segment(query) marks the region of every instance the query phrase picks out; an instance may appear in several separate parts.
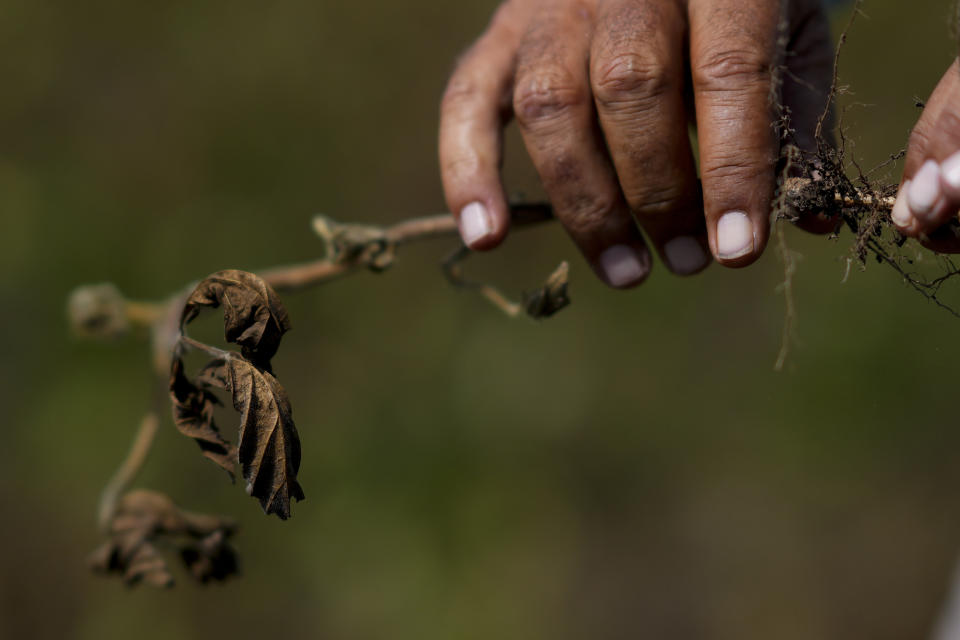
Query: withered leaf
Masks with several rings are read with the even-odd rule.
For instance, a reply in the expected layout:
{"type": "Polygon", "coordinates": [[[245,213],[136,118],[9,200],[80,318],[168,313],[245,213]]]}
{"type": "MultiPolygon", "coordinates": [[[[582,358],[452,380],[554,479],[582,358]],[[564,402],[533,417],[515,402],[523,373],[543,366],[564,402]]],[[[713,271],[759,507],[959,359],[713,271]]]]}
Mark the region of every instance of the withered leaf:
{"type": "Polygon", "coordinates": [[[171,369],[170,390],[175,425],[181,433],[195,440],[205,456],[226,470],[233,480],[237,450],[221,434],[214,421],[214,407],[220,403],[215,395],[206,389],[198,388],[184,375],[182,359],[174,358],[171,369]]]}
{"type": "Polygon", "coordinates": [[[524,295],[524,306],[528,315],[536,320],[552,316],[570,304],[570,299],[568,294],[569,272],[568,263],[563,262],[558,267],[548,278],[544,285],[535,291],[524,295]]]}
{"type": "Polygon", "coordinates": [[[216,308],[222,306],[224,311],[225,340],[241,346],[244,356],[262,368],[269,369],[269,361],[276,352],[283,334],[291,328],[288,315],[279,297],[269,284],[257,275],[238,270],[225,270],[213,274],[200,282],[187,299],[181,317],[181,330],[198,315],[202,307],[216,308]]]}
{"type": "Polygon", "coordinates": [[[197,380],[202,384],[217,386],[231,393],[234,407],[241,415],[238,455],[247,493],[258,499],[266,515],[275,514],[282,519],[290,517],[290,499],[303,500],[305,496],[296,478],[300,464],[300,441],[292,416],[292,411],[286,392],[270,372],[259,368],[244,358],[229,353],[210,362],[200,373],[197,380]]]}
{"type": "Polygon", "coordinates": [[[217,530],[205,537],[195,544],[184,546],[181,550],[181,557],[184,563],[195,579],[205,584],[211,580],[222,581],[238,572],[238,560],[236,552],[228,541],[229,534],[221,530],[217,530]]]}
{"type": "Polygon", "coordinates": [[[111,520],[108,533],[109,539],[90,556],[90,565],[95,571],[120,574],[129,586],[142,582],[158,587],[170,587],[175,582],[160,548],[173,546],[179,549],[181,558],[194,577],[203,583],[211,579],[223,580],[238,572],[236,554],[227,541],[237,527],[232,521],[210,516],[182,511],[165,495],[151,491],[138,490],[129,492],[121,500],[111,520]]]}
{"type": "Polygon", "coordinates": [[[155,587],[168,588],[173,586],[174,579],[168,568],[166,561],[153,544],[143,539],[138,532],[116,533],[114,539],[101,545],[91,556],[89,562],[93,570],[102,573],[120,573],[125,583],[130,586],[143,582],[155,587]]]}

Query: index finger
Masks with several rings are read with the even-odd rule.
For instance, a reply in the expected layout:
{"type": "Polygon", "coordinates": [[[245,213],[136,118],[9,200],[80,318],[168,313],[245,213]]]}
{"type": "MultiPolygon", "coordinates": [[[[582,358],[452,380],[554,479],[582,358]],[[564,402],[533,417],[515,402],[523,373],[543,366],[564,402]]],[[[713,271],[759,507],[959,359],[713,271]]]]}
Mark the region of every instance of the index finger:
{"type": "Polygon", "coordinates": [[[514,25],[523,24],[526,8],[510,3],[502,6],[495,15],[489,28],[465,56],[450,79],[441,104],[439,143],[439,156],[443,186],[448,205],[458,221],[463,241],[472,249],[483,250],[497,246],[507,234],[509,223],[509,211],[499,171],[502,157],[503,128],[510,115],[510,100],[516,53],[521,33],[514,25]]]}
{"type": "Polygon", "coordinates": [[[773,126],[775,100],[779,100],[773,81],[781,3],[775,0],[689,0],[692,75],[697,119],[704,204],[711,249],[719,261],[728,266],[744,266],[751,263],[761,254],[769,236],[769,218],[775,182],[778,142],[773,126]]]}

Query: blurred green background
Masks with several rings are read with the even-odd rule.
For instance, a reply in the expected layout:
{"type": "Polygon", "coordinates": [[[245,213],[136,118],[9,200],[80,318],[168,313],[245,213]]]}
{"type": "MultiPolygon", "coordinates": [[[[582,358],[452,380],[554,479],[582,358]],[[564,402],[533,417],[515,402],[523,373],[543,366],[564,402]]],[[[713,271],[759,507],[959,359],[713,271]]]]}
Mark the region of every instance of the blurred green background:
{"type": "MultiPolygon", "coordinates": [[[[785,373],[772,372],[782,327],[781,266],[774,252],[745,272],[712,268],[698,278],[678,279],[659,269],[646,286],[626,294],[603,289],[557,227],[515,234],[502,250],[469,266],[513,292],[534,285],[561,259],[571,259],[573,307],[546,323],[510,321],[472,295],[449,289],[436,267],[450,245],[439,241],[404,252],[395,269],[284,297],[295,324],[274,364],[291,397],[303,443],[302,483],[308,496],[288,523],[269,518],[167,422],[138,484],[167,492],[184,508],[237,516],[244,578],[202,589],[183,575],[172,592],[136,589],[87,574],[84,557],[98,542],[94,513],[99,490],[124,454],[149,398],[151,381],[147,346],[133,337],[107,346],[71,338],[64,317],[65,296],[78,284],[111,280],[134,299],[160,299],[196,277],[227,267],[252,269],[316,257],[321,249],[308,224],[315,211],[350,220],[386,222],[443,209],[435,149],[439,97],[457,54],[479,33],[496,4],[493,0],[332,2],[319,0],[164,2],[6,0],[0,9],[0,331],[0,638],[110,638],[305,637],[343,640],[487,638],[895,639],[924,637],[933,623],[960,547],[960,473],[955,380],[960,322],[908,290],[893,272],[875,264],[841,282],[851,236],[832,241],[788,230],[790,245],[803,255],[796,283],[799,337],[785,373]]],[[[945,3],[868,0],[844,55],[841,77],[853,90],[846,122],[858,157],[871,166],[902,147],[918,112],[913,98],[927,96],[955,53],[945,3]]],[[[537,182],[512,131],[506,171],[511,189],[538,197],[537,182]]]]}

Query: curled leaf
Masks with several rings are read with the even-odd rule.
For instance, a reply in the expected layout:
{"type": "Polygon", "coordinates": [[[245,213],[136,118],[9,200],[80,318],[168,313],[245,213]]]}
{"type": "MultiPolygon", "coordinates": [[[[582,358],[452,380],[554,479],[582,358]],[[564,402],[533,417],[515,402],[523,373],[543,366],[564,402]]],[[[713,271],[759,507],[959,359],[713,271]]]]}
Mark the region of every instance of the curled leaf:
{"type": "Polygon", "coordinates": [[[270,372],[259,368],[249,361],[235,354],[227,353],[222,357],[212,360],[197,377],[201,384],[219,387],[231,393],[234,407],[241,415],[238,455],[247,493],[258,499],[266,515],[275,514],[282,519],[290,517],[290,499],[303,500],[304,494],[296,478],[300,464],[300,441],[292,416],[292,411],[286,392],[270,372]]]}
{"type": "Polygon", "coordinates": [[[229,534],[222,529],[218,529],[200,540],[195,544],[184,546],[181,550],[181,558],[193,577],[201,583],[206,583],[211,580],[222,581],[238,572],[238,559],[235,551],[228,541],[229,534]]]}
{"type": "Polygon", "coordinates": [[[181,334],[175,350],[178,355],[185,348],[196,348],[214,356],[193,383],[184,376],[182,362],[176,358],[171,366],[171,394],[178,426],[182,432],[196,440],[207,455],[231,472],[234,454],[240,463],[248,494],[258,499],[265,512],[285,519],[290,516],[290,499],[301,500],[305,497],[296,477],[300,463],[300,445],[287,394],[272,374],[270,359],[275,353],[283,335],[290,325],[285,309],[273,289],[261,277],[245,272],[232,270],[218,272],[201,282],[187,298],[181,317],[181,334]],[[241,345],[241,354],[228,352],[195,341],[182,334],[183,327],[199,313],[200,307],[223,307],[226,340],[241,345]],[[237,449],[231,448],[213,423],[213,410],[216,400],[209,390],[212,386],[231,393],[234,408],[242,415],[237,449]]]}
{"type": "Polygon", "coordinates": [[[200,447],[204,455],[226,470],[233,479],[237,451],[221,434],[214,421],[214,407],[220,403],[214,394],[207,390],[196,386],[184,375],[182,359],[174,358],[171,369],[170,393],[176,427],[182,434],[194,439],[200,447]]]}
{"type": "Polygon", "coordinates": [[[123,496],[110,523],[108,540],[90,555],[89,562],[92,569],[99,572],[120,574],[128,585],[132,586],[142,582],[158,587],[173,587],[174,578],[160,549],[173,546],[179,550],[181,558],[194,577],[203,583],[211,579],[224,580],[237,572],[238,563],[235,552],[227,541],[237,528],[232,521],[210,516],[182,511],[165,495],[151,491],[137,490],[123,496]]]}
{"type": "Polygon", "coordinates": [[[562,262],[548,278],[543,286],[531,293],[525,293],[523,301],[524,307],[528,315],[536,320],[552,316],[570,304],[570,299],[568,294],[569,272],[568,262],[562,262]]]}
{"type": "Polygon", "coordinates": [[[283,334],[290,329],[289,317],[278,295],[264,280],[254,274],[237,270],[224,270],[211,275],[198,284],[184,304],[180,322],[181,330],[198,315],[202,307],[216,308],[222,306],[224,311],[225,340],[240,345],[245,357],[265,368],[269,368],[269,361],[276,352],[283,334]]]}

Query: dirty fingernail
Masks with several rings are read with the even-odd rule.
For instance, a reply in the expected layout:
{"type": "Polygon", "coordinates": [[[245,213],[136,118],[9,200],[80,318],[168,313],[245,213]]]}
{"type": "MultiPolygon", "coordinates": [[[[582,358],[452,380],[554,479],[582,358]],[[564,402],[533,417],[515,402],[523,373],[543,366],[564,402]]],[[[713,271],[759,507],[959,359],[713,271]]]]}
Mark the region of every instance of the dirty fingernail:
{"type": "Polygon", "coordinates": [[[717,250],[719,258],[728,260],[735,259],[750,253],[754,250],[754,233],[753,226],[746,213],[739,211],[733,211],[724,214],[718,222],[717,233],[717,250]]]}
{"type": "Polygon", "coordinates": [[[911,180],[904,181],[891,212],[891,218],[898,227],[905,229],[911,226],[912,216],[910,209],[907,203],[907,194],[911,187],[911,180]]]}
{"type": "Polygon", "coordinates": [[[608,283],[612,286],[618,288],[627,287],[637,284],[645,278],[649,271],[649,254],[642,254],[633,247],[626,245],[614,245],[603,252],[599,258],[600,267],[608,283]]]}
{"type": "Polygon", "coordinates": [[[664,244],[663,249],[665,259],[671,271],[679,275],[687,275],[692,274],[704,268],[710,259],[700,242],[693,236],[678,236],[664,244]]]}
{"type": "Polygon", "coordinates": [[[914,215],[923,217],[930,213],[941,196],[940,179],[940,167],[934,160],[928,160],[915,175],[907,193],[907,200],[910,208],[914,215]]]}
{"type": "Polygon", "coordinates": [[[471,246],[489,235],[492,231],[491,219],[487,209],[481,202],[473,202],[464,207],[461,212],[459,224],[461,235],[465,244],[471,246]]]}

